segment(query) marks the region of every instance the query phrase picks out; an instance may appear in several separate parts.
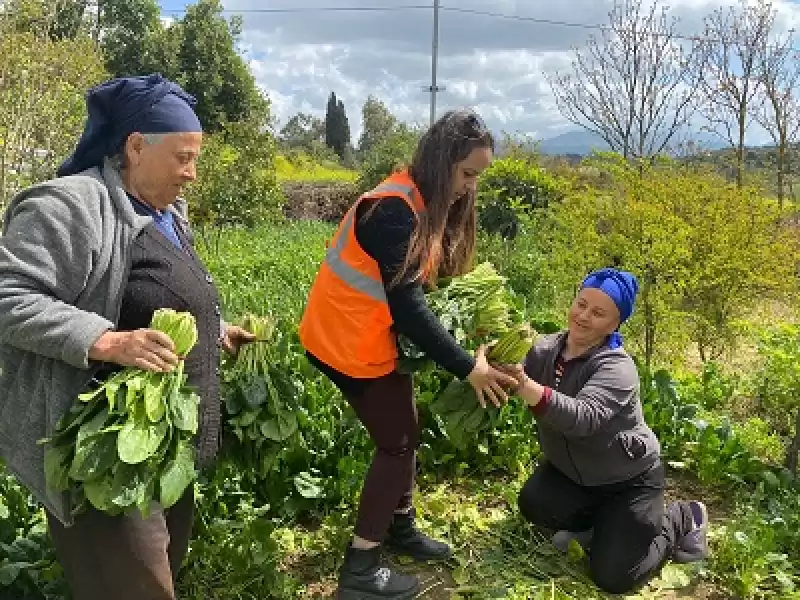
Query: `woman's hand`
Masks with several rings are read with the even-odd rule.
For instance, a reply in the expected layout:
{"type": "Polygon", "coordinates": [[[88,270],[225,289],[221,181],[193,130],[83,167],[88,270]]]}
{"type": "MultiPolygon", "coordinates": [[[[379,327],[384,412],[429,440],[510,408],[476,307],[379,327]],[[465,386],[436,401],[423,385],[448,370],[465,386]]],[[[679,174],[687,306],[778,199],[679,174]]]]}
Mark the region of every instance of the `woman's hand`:
{"type": "Polygon", "coordinates": [[[137,367],[147,371],[158,372],[170,372],[177,366],[180,359],[175,353],[174,343],[168,335],[160,331],[151,329],[137,329],[139,330],[121,332],[107,331],[97,339],[89,351],[89,359],[94,360],[115,363],[125,367],[137,367]]]}
{"type": "Polygon", "coordinates": [[[486,408],[486,395],[495,406],[499,407],[507,401],[508,396],[503,386],[514,386],[518,383],[513,377],[491,366],[486,359],[486,346],[481,344],[476,353],[476,364],[467,379],[474,389],[481,407],[486,408]]]}
{"type": "Polygon", "coordinates": [[[515,381],[515,386],[509,391],[513,395],[519,393],[530,380],[524,370],[524,366],[521,364],[516,364],[512,365],[498,365],[497,369],[507,375],[511,376],[515,381]]]}
{"type": "Polygon", "coordinates": [[[224,350],[233,356],[237,355],[242,345],[256,341],[256,335],[249,332],[238,326],[232,325],[226,325],[222,340],[222,346],[224,350]]]}
{"type": "Polygon", "coordinates": [[[516,384],[510,394],[519,396],[526,404],[532,407],[537,405],[541,402],[544,391],[544,387],[526,375],[523,364],[507,365],[498,366],[498,370],[514,378],[516,384]]]}

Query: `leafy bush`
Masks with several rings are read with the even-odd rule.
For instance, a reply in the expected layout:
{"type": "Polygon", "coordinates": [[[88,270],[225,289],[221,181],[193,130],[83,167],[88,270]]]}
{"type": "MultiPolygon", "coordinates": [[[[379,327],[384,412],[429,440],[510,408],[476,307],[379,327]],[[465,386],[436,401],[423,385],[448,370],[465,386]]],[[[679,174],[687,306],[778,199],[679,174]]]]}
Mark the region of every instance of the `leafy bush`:
{"type": "Polygon", "coordinates": [[[407,165],[411,160],[419,139],[419,132],[405,126],[399,126],[396,130],[381,140],[372,148],[366,154],[363,158],[357,182],[359,190],[363,192],[371,190],[394,171],[407,165]]]}
{"type": "Polygon", "coordinates": [[[190,207],[192,224],[203,233],[208,227],[217,227],[223,225],[243,225],[249,227],[271,220],[279,220],[282,216],[283,196],[276,179],[274,166],[275,152],[275,142],[270,133],[258,131],[251,123],[230,123],[225,125],[222,132],[206,137],[198,166],[198,178],[187,190],[186,197],[190,207]]]}
{"type": "Polygon", "coordinates": [[[31,184],[54,176],[56,167],[72,150],[78,141],[86,114],[84,96],[88,88],[102,81],[106,77],[102,58],[91,40],[83,38],[54,41],[48,37],[43,29],[36,33],[9,31],[13,23],[0,5],[0,130],[0,210],[4,207],[13,194],[31,184]]]}
{"type": "Polygon", "coordinates": [[[723,371],[722,365],[716,361],[707,361],[703,363],[700,376],[692,376],[683,381],[681,386],[684,394],[707,410],[713,410],[728,407],[731,400],[735,394],[740,383],[741,377],[735,374],[729,375],[723,371]]]}
{"type": "Polygon", "coordinates": [[[739,506],[733,519],[723,525],[715,537],[711,561],[712,567],[725,586],[737,597],[745,600],[771,597],[798,598],[798,565],[800,506],[797,501],[796,490],[779,491],[774,488],[768,490],[762,484],[748,500],[739,506]]]}
{"type": "Polygon", "coordinates": [[[767,418],[776,432],[791,441],[786,452],[786,464],[793,472],[797,471],[800,448],[800,428],[797,423],[800,419],[800,326],[785,324],[770,328],[763,332],[758,347],[759,356],[764,360],[761,367],[754,375],[754,384],[759,402],[759,408],[763,416],[767,418]]]}
{"type": "Polygon", "coordinates": [[[779,223],[782,213],[776,202],[752,188],[738,189],[715,174],[685,170],[673,165],[638,169],[610,160],[599,164],[613,179],[607,190],[572,190],[561,202],[551,205],[539,222],[539,231],[549,239],[548,256],[553,269],[564,274],[564,280],[577,281],[588,272],[601,266],[618,265],[637,274],[642,285],[637,311],[627,325],[632,348],[646,361],[675,366],[687,353],[687,346],[693,345],[702,360],[717,359],[735,349],[741,333],[740,324],[756,306],[768,299],[782,300],[797,287],[795,269],[799,258],[796,234],[779,223]]]}
{"type": "Polygon", "coordinates": [[[506,158],[496,160],[481,174],[478,191],[479,223],[486,232],[499,234],[506,238],[515,238],[518,232],[520,214],[528,214],[537,209],[546,208],[553,202],[560,200],[566,191],[567,183],[549,174],[529,159],[513,155],[506,158]]]}

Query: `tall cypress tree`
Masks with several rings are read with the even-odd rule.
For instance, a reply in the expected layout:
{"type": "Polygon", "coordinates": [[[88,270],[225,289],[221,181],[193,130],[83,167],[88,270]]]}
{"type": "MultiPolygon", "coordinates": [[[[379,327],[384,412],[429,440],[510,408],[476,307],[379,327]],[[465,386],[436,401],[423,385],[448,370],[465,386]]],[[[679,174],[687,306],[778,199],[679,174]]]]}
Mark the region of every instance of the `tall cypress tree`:
{"type": "Polygon", "coordinates": [[[326,145],[335,151],[340,158],[344,157],[345,151],[349,145],[350,137],[350,131],[345,109],[342,101],[337,99],[334,92],[331,93],[327,102],[325,124],[325,139],[326,145]]]}

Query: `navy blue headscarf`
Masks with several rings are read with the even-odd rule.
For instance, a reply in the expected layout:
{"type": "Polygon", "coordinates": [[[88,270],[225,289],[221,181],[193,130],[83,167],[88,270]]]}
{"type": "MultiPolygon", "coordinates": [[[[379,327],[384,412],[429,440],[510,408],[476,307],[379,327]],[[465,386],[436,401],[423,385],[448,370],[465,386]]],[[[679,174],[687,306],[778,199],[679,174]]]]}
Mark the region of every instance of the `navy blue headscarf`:
{"type": "Polygon", "coordinates": [[[57,171],[58,176],[71,175],[92,167],[102,165],[104,157],[112,155],[120,151],[130,133],[179,133],[202,132],[202,127],[192,107],[196,104],[195,98],[186,92],[177,84],[158,74],[152,74],[147,76],[131,77],[113,79],[90,89],[87,95],[88,114],[83,133],[72,155],[64,161],[57,171]]]}
{"type": "MultiPolygon", "coordinates": [[[[601,290],[613,300],[620,313],[620,324],[626,321],[634,311],[636,298],[639,288],[638,279],[631,273],[611,268],[604,268],[589,274],[582,283],[581,288],[593,288],[601,290]]],[[[622,347],[622,335],[616,330],[609,336],[608,344],[611,349],[622,347]]]]}

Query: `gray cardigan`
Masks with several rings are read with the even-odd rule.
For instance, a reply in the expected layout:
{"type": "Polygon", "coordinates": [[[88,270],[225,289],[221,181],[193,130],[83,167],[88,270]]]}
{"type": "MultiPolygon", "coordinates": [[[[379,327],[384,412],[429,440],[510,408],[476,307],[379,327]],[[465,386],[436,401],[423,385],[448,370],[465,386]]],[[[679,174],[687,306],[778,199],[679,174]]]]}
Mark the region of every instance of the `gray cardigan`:
{"type": "Polygon", "coordinates": [[[562,379],[556,389],[554,365],[565,344],[567,333],[563,332],[543,337],[528,354],[525,363],[526,373],[540,384],[553,389],[550,401],[533,409],[538,425],[540,446],[547,460],[578,484],[592,486],[625,481],[646,471],[659,461],[660,445],[655,435],[644,421],[640,399],[638,372],[633,361],[623,348],[611,349],[606,346],[597,347],[570,361],[562,379]]]}
{"type": "Polygon", "coordinates": [[[16,195],[5,213],[3,234],[0,238],[0,456],[24,485],[64,524],[72,524],[67,496],[46,489],[43,462],[43,447],[36,441],[49,435],[100,365],[88,359],[89,349],[101,334],[113,328],[118,319],[123,289],[128,277],[131,242],[152,218],[137,215],[128,199],[118,172],[106,162],[102,170],[95,167],[79,174],[40,183],[16,195]]]}

